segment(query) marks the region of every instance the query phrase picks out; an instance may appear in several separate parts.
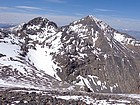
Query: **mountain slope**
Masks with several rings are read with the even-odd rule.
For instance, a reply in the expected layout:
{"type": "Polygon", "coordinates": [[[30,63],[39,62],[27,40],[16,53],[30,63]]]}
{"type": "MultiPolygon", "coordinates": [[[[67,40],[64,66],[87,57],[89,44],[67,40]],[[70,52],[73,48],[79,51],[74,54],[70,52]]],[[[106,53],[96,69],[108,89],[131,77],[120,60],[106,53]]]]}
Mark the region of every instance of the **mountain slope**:
{"type": "Polygon", "coordinates": [[[0,79],[1,83],[0,84],[5,86],[12,87],[23,87],[30,88],[45,89],[49,89],[51,88],[56,89],[60,83],[59,80],[61,79],[54,73],[56,73],[54,69],[57,67],[53,62],[50,54],[55,50],[58,50],[56,49],[51,49],[49,42],[50,41],[51,43],[55,38],[56,36],[60,34],[61,33],[56,33],[57,28],[55,24],[55,23],[49,21],[49,20],[40,17],[32,20],[26,24],[23,24],[19,26],[10,29],[9,31],[5,30],[1,30],[0,39],[0,69],[1,67],[0,74],[0,79]],[[44,26],[41,25],[45,24],[44,25],[44,26]],[[49,41],[48,41],[48,37],[49,39],[49,41]],[[55,79],[54,77],[55,74],[55,79]]]}
{"type": "Polygon", "coordinates": [[[0,72],[1,80],[4,84],[8,85],[13,83],[23,83],[22,88],[26,84],[31,85],[35,88],[49,89],[47,87],[54,89],[67,88],[73,85],[73,89],[75,89],[79,91],[84,89],[86,91],[99,92],[128,93],[138,93],[140,85],[139,81],[140,79],[140,41],[128,35],[119,32],[100,20],[97,19],[92,16],[88,16],[84,18],[73,22],[66,26],[60,27],[57,26],[56,23],[52,22],[45,18],[38,17],[26,23],[8,30],[0,30],[0,65],[1,69],[0,72]]]}
{"type": "Polygon", "coordinates": [[[74,84],[76,84],[75,78],[76,80],[81,82],[77,84],[82,84],[87,86],[90,90],[90,91],[99,92],[138,92],[139,72],[139,59],[140,55],[139,51],[134,50],[134,47],[135,48],[139,49],[140,47],[139,41],[130,36],[120,33],[106,24],[99,20],[91,16],[89,16],[74,22],[67,26],[62,29],[63,30],[62,37],[62,42],[64,46],[63,50],[63,54],[58,54],[56,59],[58,58],[57,62],[60,62],[61,66],[63,67],[62,70],[63,71],[60,76],[65,75],[60,79],[68,81],[73,81],[74,84]],[[65,58],[66,59],[61,59],[61,58],[65,58]]]}

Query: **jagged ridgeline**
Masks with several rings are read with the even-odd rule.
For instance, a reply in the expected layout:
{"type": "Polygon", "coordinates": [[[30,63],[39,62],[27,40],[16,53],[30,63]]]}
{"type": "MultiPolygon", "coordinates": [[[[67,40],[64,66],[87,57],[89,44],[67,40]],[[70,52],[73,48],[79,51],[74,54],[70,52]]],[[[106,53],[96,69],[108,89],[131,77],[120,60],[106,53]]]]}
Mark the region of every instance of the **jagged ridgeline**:
{"type": "Polygon", "coordinates": [[[92,16],[89,16],[73,22],[66,26],[58,27],[57,24],[45,18],[38,17],[28,22],[12,28],[0,30],[0,81],[3,86],[14,87],[27,87],[41,89],[66,89],[72,85],[74,90],[82,91],[95,92],[130,93],[139,93],[140,91],[140,41],[127,34],[119,32],[100,20],[92,16]]]}

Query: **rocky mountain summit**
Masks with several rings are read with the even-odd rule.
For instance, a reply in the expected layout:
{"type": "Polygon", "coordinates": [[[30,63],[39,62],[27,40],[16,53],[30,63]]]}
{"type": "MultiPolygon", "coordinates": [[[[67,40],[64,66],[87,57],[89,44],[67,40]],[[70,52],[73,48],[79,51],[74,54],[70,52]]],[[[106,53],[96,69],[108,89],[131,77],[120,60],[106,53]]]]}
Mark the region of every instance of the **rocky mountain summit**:
{"type": "Polygon", "coordinates": [[[1,29],[0,32],[0,87],[21,87],[38,89],[45,90],[51,89],[52,90],[63,90],[67,91],[71,90],[76,91],[83,91],[99,93],[139,93],[140,91],[140,41],[127,34],[119,32],[100,20],[92,16],[88,16],[73,22],[66,26],[58,27],[57,24],[45,18],[39,17],[35,18],[27,23],[24,23],[18,26],[7,29],[1,29]]]}

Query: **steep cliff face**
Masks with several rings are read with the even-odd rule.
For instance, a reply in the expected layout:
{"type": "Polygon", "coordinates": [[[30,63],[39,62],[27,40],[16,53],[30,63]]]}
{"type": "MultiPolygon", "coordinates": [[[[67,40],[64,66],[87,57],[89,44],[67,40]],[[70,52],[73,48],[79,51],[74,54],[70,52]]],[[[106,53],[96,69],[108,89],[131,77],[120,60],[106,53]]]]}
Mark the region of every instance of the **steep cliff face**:
{"type": "Polygon", "coordinates": [[[47,19],[39,17],[32,20],[27,23],[21,25],[7,30],[0,30],[0,72],[1,80],[6,86],[12,84],[14,81],[16,84],[21,83],[31,85],[35,88],[39,88],[43,86],[44,89],[49,88],[47,87],[54,88],[69,87],[71,83],[74,87],[74,89],[83,90],[89,91],[96,92],[131,93],[137,93],[140,91],[139,87],[140,87],[139,79],[140,81],[140,42],[134,38],[126,34],[119,32],[100,20],[99,20],[92,16],[88,16],[75,22],[73,22],[66,26],[58,27],[56,23],[52,22],[47,19]],[[66,84],[61,84],[61,81],[66,81],[66,84]]]}
{"type": "Polygon", "coordinates": [[[88,16],[84,18],[74,22],[69,25],[62,28],[62,35],[61,40],[63,47],[61,50],[61,53],[56,55],[56,61],[60,63],[63,72],[59,72],[59,76],[60,76],[62,80],[66,81],[71,82],[74,84],[80,85],[82,84],[88,88],[88,91],[101,92],[138,92],[139,90],[139,71],[140,73],[139,64],[140,54],[138,50],[140,49],[140,42],[128,35],[119,32],[108,25],[97,19],[91,16],[88,16]]]}

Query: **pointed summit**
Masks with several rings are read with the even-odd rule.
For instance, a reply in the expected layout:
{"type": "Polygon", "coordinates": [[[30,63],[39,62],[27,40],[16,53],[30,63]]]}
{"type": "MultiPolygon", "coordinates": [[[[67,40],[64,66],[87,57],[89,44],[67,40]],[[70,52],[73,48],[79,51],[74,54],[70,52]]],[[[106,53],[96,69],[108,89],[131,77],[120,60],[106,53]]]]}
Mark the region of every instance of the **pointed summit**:
{"type": "Polygon", "coordinates": [[[85,19],[91,19],[92,21],[93,17],[92,15],[89,15],[84,18],[85,19]]]}
{"type": "Polygon", "coordinates": [[[85,17],[80,19],[77,21],[75,21],[69,25],[75,26],[73,27],[77,29],[79,30],[79,29],[83,30],[83,28],[89,30],[99,31],[103,31],[110,25],[108,25],[95,17],[91,15],[89,15],[85,17]]]}
{"type": "Polygon", "coordinates": [[[78,20],[79,21],[75,21],[71,24],[75,25],[78,24],[83,24],[81,25],[86,26],[97,25],[98,19],[91,15],[89,15],[85,17],[78,20]]]}
{"type": "Polygon", "coordinates": [[[86,16],[84,19],[89,19],[93,20],[95,18],[91,15],[86,16]]]}
{"type": "Polygon", "coordinates": [[[102,21],[98,19],[92,15],[89,15],[84,18],[85,20],[98,21],[102,21]]]}
{"type": "Polygon", "coordinates": [[[89,16],[87,16],[84,18],[83,18],[85,22],[89,23],[90,21],[90,23],[94,21],[93,17],[88,15],[89,16]]]}

